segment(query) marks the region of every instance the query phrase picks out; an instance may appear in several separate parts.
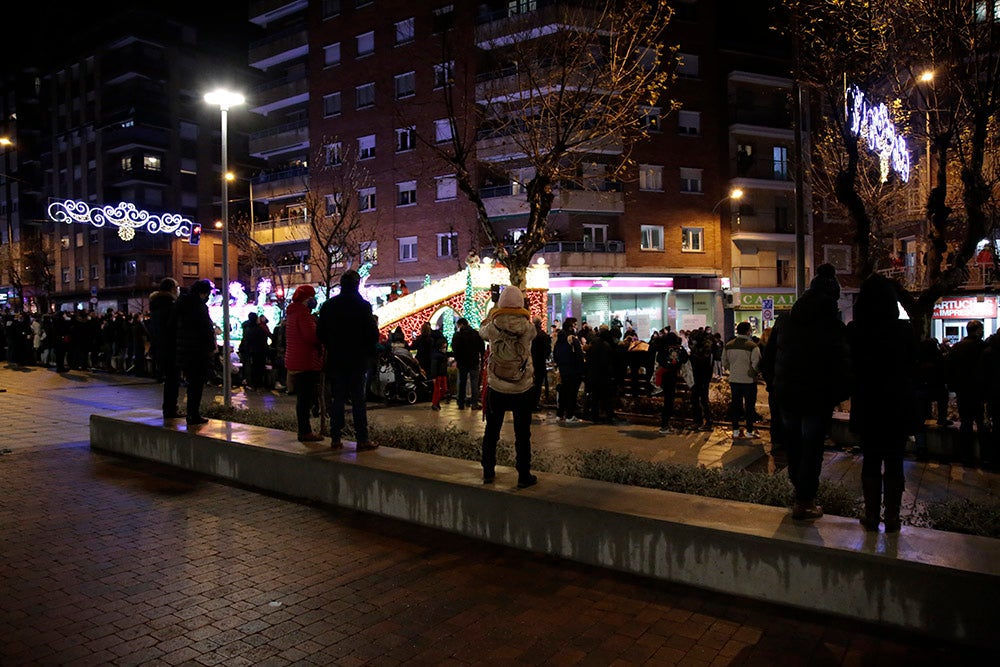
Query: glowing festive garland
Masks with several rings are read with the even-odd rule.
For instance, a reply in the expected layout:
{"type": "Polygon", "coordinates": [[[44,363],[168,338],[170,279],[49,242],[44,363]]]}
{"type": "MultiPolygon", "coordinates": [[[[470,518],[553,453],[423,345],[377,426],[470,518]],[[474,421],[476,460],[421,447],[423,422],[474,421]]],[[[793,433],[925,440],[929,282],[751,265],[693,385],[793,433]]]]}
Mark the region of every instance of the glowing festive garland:
{"type": "Polygon", "coordinates": [[[888,107],[883,103],[873,106],[868,103],[860,89],[852,86],[847,92],[848,102],[848,117],[851,124],[851,131],[856,136],[863,136],[871,149],[879,154],[881,174],[883,182],[887,179],[890,164],[904,182],[908,182],[911,165],[910,154],[906,144],[905,137],[896,133],[896,129],[890,118],[888,107]]]}
{"type": "Polygon", "coordinates": [[[90,224],[96,227],[103,227],[109,223],[119,228],[118,235],[123,240],[128,241],[134,238],[136,229],[144,228],[147,233],[160,233],[173,234],[179,237],[189,237],[194,223],[181,215],[171,213],[155,214],[139,209],[132,203],[121,202],[115,206],[109,205],[94,207],[85,202],[74,200],[53,201],[47,208],[49,219],[55,222],[90,224]]]}

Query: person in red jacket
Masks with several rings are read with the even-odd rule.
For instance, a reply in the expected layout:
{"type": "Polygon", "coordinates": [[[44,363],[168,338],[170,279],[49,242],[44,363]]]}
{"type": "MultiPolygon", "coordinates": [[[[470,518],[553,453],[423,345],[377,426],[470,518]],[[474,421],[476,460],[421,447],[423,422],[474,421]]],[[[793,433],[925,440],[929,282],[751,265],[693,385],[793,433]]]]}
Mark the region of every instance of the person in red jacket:
{"type": "Polygon", "coordinates": [[[324,438],[311,430],[310,413],[317,399],[319,379],[323,364],[322,347],[317,334],[317,318],[312,312],[316,306],[315,289],[309,285],[301,285],[295,291],[286,313],[286,341],[285,364],[290,381],[294,383],[296,398],[296,413],[298,425],[298,441],[303,442],[319,442],[324,438]]]}

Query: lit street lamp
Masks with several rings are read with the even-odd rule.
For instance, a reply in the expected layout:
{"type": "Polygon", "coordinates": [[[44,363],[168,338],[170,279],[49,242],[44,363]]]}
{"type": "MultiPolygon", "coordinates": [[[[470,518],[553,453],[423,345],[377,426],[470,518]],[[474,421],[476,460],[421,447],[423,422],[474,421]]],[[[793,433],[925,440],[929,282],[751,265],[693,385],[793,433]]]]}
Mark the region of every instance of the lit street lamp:
{"type": "MultiPolygon", "coordinates": [[[[224,177],[222,181],[222,294],[223,316],[223,392],[224,406],[229,409],[232,404],[230,345],[229,277],[228,179],[224,177]]],[[[221,111],[221,174],[226,175],[228,170],[227,149],[227,113],[230,107],[243,104],[245,100],[244,95],[221,89],[217,89],[204,95],[205,102],[219,107],[221,111]]]]}

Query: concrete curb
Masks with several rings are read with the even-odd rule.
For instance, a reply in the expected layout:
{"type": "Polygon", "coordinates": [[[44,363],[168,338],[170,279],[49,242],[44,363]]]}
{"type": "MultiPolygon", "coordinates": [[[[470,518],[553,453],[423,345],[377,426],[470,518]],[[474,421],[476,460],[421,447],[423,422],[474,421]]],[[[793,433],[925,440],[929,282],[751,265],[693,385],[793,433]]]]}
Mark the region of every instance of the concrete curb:
{"type": "Polygon", "coordinates": [[[395,518],[501,544],[622,571],[776,603],[895,626],[949,640],[994,647],[1000,645],[995,629],[993,596],[986,594],[1000,585],[1000,541],[907,527],[897,536],[864,533],[854,520],[828,516],[812,524],[795,524],[783,509],[618,485],[543,473],[538,486],[517,491],[515,472],[501,468],[495,485],[483,486],[478,463],[385,448],[362,454],[299,444],[291,433],[213,420],[191,431],[180,421],[165,422],[151,411],[139,411],[114,418],[91,415],[91,447],[95,450],[163,463],[270,491],[395,518]]]}

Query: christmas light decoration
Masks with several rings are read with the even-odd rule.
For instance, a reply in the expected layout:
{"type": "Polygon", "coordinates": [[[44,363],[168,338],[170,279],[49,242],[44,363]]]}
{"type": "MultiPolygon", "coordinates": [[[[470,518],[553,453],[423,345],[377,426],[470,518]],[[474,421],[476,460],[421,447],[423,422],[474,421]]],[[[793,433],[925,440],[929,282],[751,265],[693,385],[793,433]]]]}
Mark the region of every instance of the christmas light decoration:
{"type": "Polygon", "coordinates": [[[116,205],[92,206],[85,202],[76,200],[61,200],[52,202],[47,209],[49,219],[55,222],[90,224],[96,227],[103,227],[108,224],[118,227],[118,234],[121,239],[127,241],[135,238],[135,230],[144,228],[147,233],[155,234],[160,233],[173,234],[179,237],[189,237],[194,222],[178,214],[169,213],[155,214],[137,208],[133,203],[121,202],[116,205]]]}
{"type": "Polygon", "coordinates": [[[866,100],[864,94],[855,86],[847,90],[848,116],[851,126],[851,130],[855,136],[863,136],[871,150],[879,155],[882,181],[887,181],[890,166],[899,175],[903,182],[908,182],[911,165],[911,160],[905,137],[897,134],[896,129],[891,120],[888,107],[883,103],[872,105],[866,100]]]}
{"type": "Polygon", "coordinates": [[[481,324],[481,316],[479,306],[476,301],[472,278],[472,265],[466,267],[466,286],[462,308],[463,317],[466,319],[470,327],[478,330],[481,324]]]}

